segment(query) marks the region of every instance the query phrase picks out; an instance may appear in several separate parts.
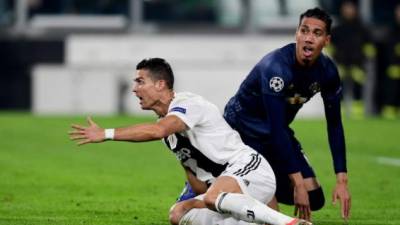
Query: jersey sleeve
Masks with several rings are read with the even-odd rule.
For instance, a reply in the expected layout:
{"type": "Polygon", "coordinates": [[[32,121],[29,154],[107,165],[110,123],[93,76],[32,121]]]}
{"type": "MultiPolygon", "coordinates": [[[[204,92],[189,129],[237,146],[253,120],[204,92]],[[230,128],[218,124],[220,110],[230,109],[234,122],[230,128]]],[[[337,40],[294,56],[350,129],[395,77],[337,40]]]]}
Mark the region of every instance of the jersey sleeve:
{"type": "Polygon", "coordinates": [[[342,88],[340,78],[336,67],[331,60],[329,64],[328,64],[325,76],[327,80],[323,83],[321,91],[322,98],[327,100],[340,99],[342,94],[342,88]]]}
{"type": "Polygon", "coordinates": [[[268,64],[259,65],[255,68],[261,73],[261,84],[262,94],[276,96],[284,96],[285,90],[290,82],[291,76],[292,78],[290,70],[285,70],[286,66],[281,62],[272,62],[268,64]]]}
{"type": "Polygon", "coordinates": [[[181,100],[176,100],[170,107],[169,111],[166,115],[174,115],[181,119],[191,130],[196,124],[200,123],[201,120],[203,116],[203,107],[195,101],[191,101],[190,99],[179,99],[181,100]]]}
{"type": "Polygon", "coordinates": [[[332,156],[333,160],[334,167],[335,173],[343,172],[347,172],[346,161],[346,153],[344,133],[341,116],[341,107],[340,105],[342,90],[340,79],[336,67],[332,64],[327,71],[328,72],[327,77],[329,78],[322,87],[321,94],[323,99],[326,119],[327,123],[328,138],[332,156]]]}
{"type": "Polygon", "coordinates": [[[281,63],[275,63],[265,67],[260,71],[262,77],[261,79],[263,102],[263,106],[267,113],[269,122],[271,127],[271,137],[273,146],[273,149],[281,162],[285,163],[286,173],[289,174],[295,173],[300,171],[300,166],[294,156],[294,151],[291,139],[287,127],[288,122],[286,119],[286,109],[285,90],[290,82],[291,84],[292,72],[288,68],[288,66],[281,63]]]}

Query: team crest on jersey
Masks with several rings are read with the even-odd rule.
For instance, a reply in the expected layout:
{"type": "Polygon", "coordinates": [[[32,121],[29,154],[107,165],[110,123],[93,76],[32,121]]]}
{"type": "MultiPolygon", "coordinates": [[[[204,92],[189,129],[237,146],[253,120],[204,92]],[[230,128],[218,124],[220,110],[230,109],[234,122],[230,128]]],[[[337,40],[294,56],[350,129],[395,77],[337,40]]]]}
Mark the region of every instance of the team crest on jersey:
{"type": "Polygon", "coordinates": [[[170,112],[179,112],[185,114],[186,113],[186,109],[182,107],[175,107],[171,109],[170,112]]]}
{"type": "Polygon", "coordinates": [[[287,97],[286,100],[289,104],[294,105],[301,105],[305,103],[308,99],[304,97],[303,97],[299,94],[295,93],[297,94],[293,94],[295,95],[291,97],[287,97]]]}
{"type": "Polygon", "coordinates": [[[178,141],[176,135],[174,134],[172,134],[168,136],[167,139],[171,150],[175,149],[177,145],[178,141]]]}
{"type": "Polygon", "coordinates": [[[269,84],[270,88],[276,92],[279,92],[283,90],[284,86],[284,82],[282,78],[280,77],[272,77],[269,82],[269,84]]]}

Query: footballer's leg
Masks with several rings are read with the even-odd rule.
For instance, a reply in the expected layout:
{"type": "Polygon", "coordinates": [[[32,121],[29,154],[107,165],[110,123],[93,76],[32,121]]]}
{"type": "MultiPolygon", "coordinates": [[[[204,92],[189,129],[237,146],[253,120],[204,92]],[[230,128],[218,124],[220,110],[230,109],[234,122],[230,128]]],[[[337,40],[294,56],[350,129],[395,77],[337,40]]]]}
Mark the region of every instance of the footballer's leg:
{"type": "MultiPolygon", "coordinates": [[[[308,193],[311,211],[316,211],[320,209],[324,206],[325,201],[324,194],[322,188],[318,183],[317,179],[314,177],[309,177],[304,179],[304,180],[308,193]]],[[[285,175],[281,175],[281,176],[277,174],[277,190],[275,194],[275,198],[277,199],[277,202],[282,203],[288,205],[294,205],[294,201],[293,194],[294,190],[289,178],[285,175]]],[[[272,207],[274,204],[269,203],[270,207],[279,210],[279,208],[272,207]]]]}
{"type": "Polygon", "coordinates": [[[223,214],[226,213],[237,219],[253,223],[280,225],[304,224],[306,221],[301,220],[290,217],[270,208],[264,203],[272,199],[275,189],[275,179],[271,168],[264,158],[260,154],[244,155],[227,169],[212,185],[205,194],[204,201],[208,208],[219,212],[223,214]]]}
{"type": "Polygon", "coordinates": [[[317,177],[309,177],[304,179],[305,184],[308,192],[310,205],[311,210],[314,211],[320,210],[324,205],[325,203],[325,199],[322,187],[319,184],[316,178],[317,177]]]}
{"type": "Polygon", "coordinates": [[[311,211],[315,211],[320,209],[324,206],[325,200],[321,185],[318,182],[314,171],[310,164],[308,159],[299,142],[295,139],[294,140],[294,147],[296,148],[297,152],[298,163],[300,166],[301,173],[304,179],[304,183],[306,188],[308,192],[311,211]]]}
{"type": "Polygon", "coordinates": [[[186,173],[187,181],[185,182],[185,186],[177,200],[177,202],[179,202],[193,198],[200,194],[201,194],[205,193],[208,187],[207,184],[197,179],[196,177],[190,169],[184,166],[183,167],[186,173]]]}
{"type": "Polygon", "coordinates": [[[173,225],[188,225],[186,224],[195,225],[254,225],[258,225],[254,223],[249,223],[244,221],[238,220],[234,218],[229,215],[224,215],[206,208],[191,208],[194,207],[205,207],[204,202],[200,201],[201,196],[196,199],[192,199],[185,201],[180,202],[171,207],[170,214],[170,223],[173,225]]]}
{"type": "MultiPolygon", "coordinates": [[[[319,183],[312,168],[308,163],[308,161],[303,153],[299,150],[298,156],[298,160],[306,188],[308,192],[311,211],[315,211],[320,209],[324,206],[325,200],[322,188],[319,183]]],[[[289,178],[285,172],[277,166],[274,166],[277,184],[277,189],[275,195],[279,203],[290,205],[294,205],[293,191],[293,186],[289,178]]]]}
{"type": "Polygon", "coordinates": [[[222,176],[217,179],[216,183],[212,185],[209,192],[206,193],[205,200],[206,205],[211,209],[216,210],[221,213],[228,213],[234,218],[252,223],[257,223],[261,224],[265,223],[279,225],[296,224],[297,219],[292,218],[270,208],[264,204],[250,196],[244,194],[240,192],[240,188],[238,184],[235,186],[239,188],[239,192],[232,192],[232,186],[234,188],[236,181],[233,177],[222,176]],[[226,190],[230,190],[230,192],[225,192],[226,190]]]}
{"type": "Polygon", "coordinates": [[[279,205],[277,200],[275,196],[268,202],[267,203],[268,207],[269,207],[277,211],[279,211],[279,205]]]}
{"type": "Polygon", "coordinates": [[[185,200],[177,203],[172,206],[169,212],[169,220],[172,225],[176,225],[180,224],[180,222],[183,216],[188,213],[191,209],[196,208],[204,208],[205,206],[203,202],[203,201],[193,198],[191,199],[185,200]]]}
{"type": "Polygon", "coordinates": [[[193,190],[193,189],[188,181],[187,182],[186,180],[185,185],[182,191],[177,199],[177,202],[180,202],[191,199],[197,196],[197,195],[193,190]]]}
{"type": "Polygon", "coordinates": [[[206,208],[194,208],[187,212],[181,219],[179,225],[262,225],[260,224],[250,223],[245,221],[239,220],[230,216],[231,215],[224,215],[206,208]]]}

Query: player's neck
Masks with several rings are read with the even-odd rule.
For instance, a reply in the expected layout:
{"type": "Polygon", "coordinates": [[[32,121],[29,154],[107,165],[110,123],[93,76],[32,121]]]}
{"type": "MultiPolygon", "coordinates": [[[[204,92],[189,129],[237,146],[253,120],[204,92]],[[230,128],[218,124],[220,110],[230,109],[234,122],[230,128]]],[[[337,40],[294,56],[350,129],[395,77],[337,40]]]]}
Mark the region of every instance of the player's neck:
{"type": "Polygon", "coordinates": [[[314,61],[309,60],[311,61],[302,61],[300,58],[299,60],[296,56],[296,64],[297,66],[305,69],[310,68],[314,65],[315,65],[316,62],[318,58],[313,60],[314,61]]]}
{"type": "Polygon", "coordinates": [[[173,90],[166,90],[166,91],[161,97],[158,101],[153,108],[153,112],[154,110],[158,116],[163,117],[168,113],[168,109],[170,104],[174,97],[175,93],[173,90]]]}

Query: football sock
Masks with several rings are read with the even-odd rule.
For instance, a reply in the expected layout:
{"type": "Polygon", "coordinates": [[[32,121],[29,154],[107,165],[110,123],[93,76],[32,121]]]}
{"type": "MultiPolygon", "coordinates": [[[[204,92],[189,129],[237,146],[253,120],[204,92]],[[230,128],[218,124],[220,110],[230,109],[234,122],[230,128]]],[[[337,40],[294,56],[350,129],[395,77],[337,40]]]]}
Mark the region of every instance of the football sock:
{"type": "Polygon", "coordinates": [[[252,223],[251,223],[239,220],[230,216],[226,214],[224,215],[206,208],[193,208],[184,215],[181,219],[179,223],[179,225],[217,225],[215,224],[222,225],[256,225],[258,224],[252,223]]]}
{"type": "Polygon", "coordinates": [[[218,195],[215,205],[218,212],[231,214],[235,218],[249,222],[262,223],[266,223],[276,225],[285,225],[293,221],[293,218],[285,215],[281,213],[270,208],[266,205],[249,196],[241,194],[235,193],[226,193],[224,192],[218,195]]]}

